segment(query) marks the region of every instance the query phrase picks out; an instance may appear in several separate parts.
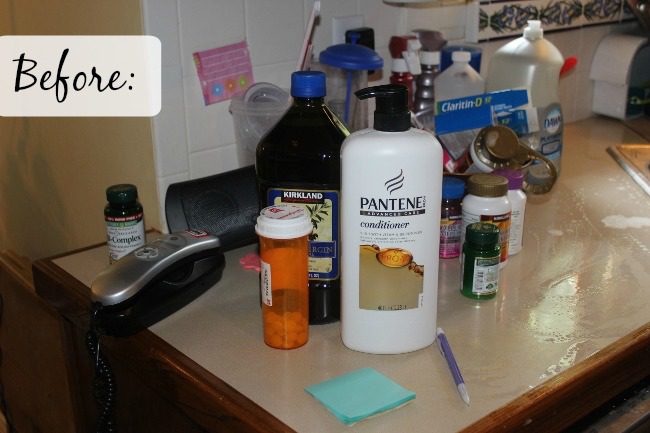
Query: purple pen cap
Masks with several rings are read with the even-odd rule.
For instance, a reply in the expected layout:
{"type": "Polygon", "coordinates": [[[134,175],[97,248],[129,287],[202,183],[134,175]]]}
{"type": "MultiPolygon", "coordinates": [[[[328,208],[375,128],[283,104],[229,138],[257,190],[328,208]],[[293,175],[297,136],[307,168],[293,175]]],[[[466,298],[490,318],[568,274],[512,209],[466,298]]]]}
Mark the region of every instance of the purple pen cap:
{"type": "Polygon", "coordinates": [[[508,189],[511,190],[522,189],[524,177],[524,173],[522,171],[509,168],[501,168],[493,171],[492,174],[499,175],[505,177],[508,181],[508,189]]]}

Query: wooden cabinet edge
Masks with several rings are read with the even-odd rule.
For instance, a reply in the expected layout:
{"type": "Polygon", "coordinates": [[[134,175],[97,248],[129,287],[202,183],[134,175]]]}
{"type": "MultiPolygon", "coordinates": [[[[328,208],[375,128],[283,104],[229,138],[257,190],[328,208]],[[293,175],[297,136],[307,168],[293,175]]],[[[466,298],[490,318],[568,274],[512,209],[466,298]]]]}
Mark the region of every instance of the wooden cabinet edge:
{"type": "Polygon", "coordinates": [[[611,344],[574,366],[541,384],[462,430],[461,433],[502,432],[544,432],[561,431],[573,424],[619,394],[650,375],[650,322],[611,344]]]}
{"type": "MultiPolygon", "coordinates": [[[[123,362],[149,386],[165,398],[174,400],[175,406],[201,427],[208,431],[221,432],[227,431],[248,433],[261,432],[293,433],[292,429],[248,398],[221,380],[169,345],[150,331],[146,330],[133,336],[125,338],[104,337],[103,343],[107,349],[109,358],[123,362]]],[[[36,260],[33,266],[34,283],[38,294],[74,327],[84,330],[89,326],[89,288],[56,265],[49,259],[36,260]]]]}

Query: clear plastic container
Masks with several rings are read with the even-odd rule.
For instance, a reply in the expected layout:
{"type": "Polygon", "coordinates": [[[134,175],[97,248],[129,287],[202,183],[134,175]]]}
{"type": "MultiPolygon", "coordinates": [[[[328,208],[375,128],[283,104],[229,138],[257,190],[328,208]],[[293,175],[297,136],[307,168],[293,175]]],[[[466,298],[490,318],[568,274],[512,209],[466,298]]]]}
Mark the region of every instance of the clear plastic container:
{"type": "Polygon", "coordinates": [[[475,95],[484,93],[485,89],[485,84],[483,79],[476,70],[470,66],[469,62],[471,58],[471,54],[466,51],[453,51],[452,56],[453,64],[438,75],[434,81],[434,86],[436,90],[436,101],[441,101],[475,95]]]}
{"type": "Polygon", "coordinates": [[[249,88],[246,92],[241,92],[233,96],[230,103],[229,110],[232,115],[237,145],[238,162],[240,166],[255,164],[255,155],[258,142],[279,120],[291,105],[291,99],[288,92],[270,83],[257,83],[249,88]]]}
{"type": "Polygon", "coordinates": [[[328,106],[344,123],[350,132],[366,128],[368,124],[368,116],[366,104],[358,101],[354,94],[357,90],[367,87],[368,77],[368,71],[383,68],[383,60],[374,50],[358,44],[337,44],[329,47],[320,53],[319,58],[320,66],[327,75],[327,93],[324,100],[328,106]]]}

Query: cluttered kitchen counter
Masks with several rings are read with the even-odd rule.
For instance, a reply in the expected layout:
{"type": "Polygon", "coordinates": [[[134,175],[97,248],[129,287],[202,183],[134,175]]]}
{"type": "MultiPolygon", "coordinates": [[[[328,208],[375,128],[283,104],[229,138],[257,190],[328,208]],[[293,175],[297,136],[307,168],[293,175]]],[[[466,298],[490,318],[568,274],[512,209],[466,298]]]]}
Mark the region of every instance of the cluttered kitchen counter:
{"type": "MultiPolygon", "coordinates": [[[[605,151],[614,144],[645,142],[619,121],[598,117],[566,125],[561,177],[550,193],[528,197],[522,252],[510,257],[501,274],[500,289],[495,299],[476,301],[459,294],[459,259],[441,259],[438,294],[438,325],[445,329],[472,400],[467,406],[459,396],[446,363],[435,345],[415,352],[397,355],[372,355],[351,351],[341,344],[339,323],[311,327],[307,345],[287,352],[264,345],[259,298],[259,279],[257,271],[244,269],[239,261],[254,250],[253,245],[228,252],[222,281],[187,306],[148,330],[168,344],[170,365],[195,365],[197,370],[183,370],[184,387],[210,388],[212,383],[199,383],[209,373],[263,409],[257,416],[272,420],[267,429],[306,432],[355,431],[359,432],[500,431],[552,431],[566,427],[650,373],[650,271],[650,199],[605,151]],[[372,367],[417,395],[413,401],[398,409],[346,427],[305,391],[305,387],[362,367],[372,367]],[[175,358],[193,361],[176,363],[175,358]]],[[[36,264],[36,273],[46,273],[55,266],[87,287],[106,263],[104,246],[53,259],[51,264],[36,264]]],[[[209,425],[210,406],[203,405],[198,424],[209,425]]]]}

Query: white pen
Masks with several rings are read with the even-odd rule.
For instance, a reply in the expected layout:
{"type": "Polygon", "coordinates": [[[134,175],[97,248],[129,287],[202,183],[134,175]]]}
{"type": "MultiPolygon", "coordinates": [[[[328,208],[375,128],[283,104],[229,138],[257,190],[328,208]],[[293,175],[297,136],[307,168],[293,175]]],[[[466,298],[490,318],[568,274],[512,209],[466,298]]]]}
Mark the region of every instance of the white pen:
{"type": "Polygon", "coordinates": [[[437,340],[438,346],[447,363],[457,387],[459,393],[464,402],[468,405],[470,404],[470,399],[462,375],[455,359],[453,353],[442,328],[437,328],[437,340]]]}

